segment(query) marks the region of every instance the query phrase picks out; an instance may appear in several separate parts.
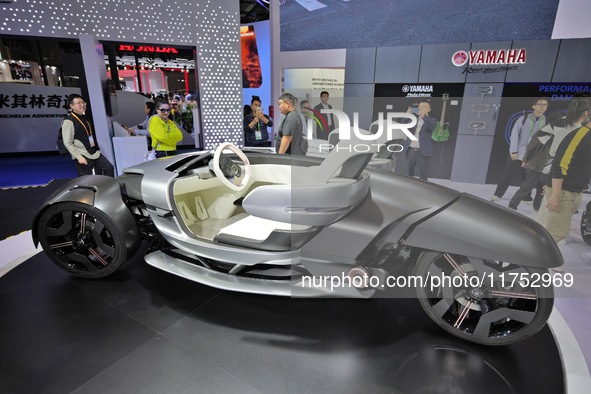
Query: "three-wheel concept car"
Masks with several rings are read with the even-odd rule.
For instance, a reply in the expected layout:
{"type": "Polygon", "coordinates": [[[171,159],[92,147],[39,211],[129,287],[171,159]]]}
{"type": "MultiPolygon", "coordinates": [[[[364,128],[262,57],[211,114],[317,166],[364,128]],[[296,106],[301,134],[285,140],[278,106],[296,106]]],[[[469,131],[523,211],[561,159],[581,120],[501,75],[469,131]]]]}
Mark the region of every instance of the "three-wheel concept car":
{"type": "Polygon", "coordinates": [[[554,302],[549,270],[564,263],[560,252],[549,234],[533,220],[479,198],[430,183],[368,167],[372,154],[387,142],[383,137],[369,144],[354,137],[340,142],[324,159],[243,151],[230,143],[221,144],[215,151],[193,153],[155,160],[129,168],[120,177],[87,176],[74,179],[46,200],[33,222],[33,238],[56,264],[77,277],[98,278],[110,275],[135,255],[143,239],[152,240],[144,260],[154,267],[208,286],[240,292],[302,297],[376,297],[387,291],[393,270],[403,264],[409,267],[419,302],[431,319],[451,334],[479,344],[500,345],[516,342],[534,334],[546,324],[554,302]],[[357,150],[355,143],[368,145],[357,150]]]}

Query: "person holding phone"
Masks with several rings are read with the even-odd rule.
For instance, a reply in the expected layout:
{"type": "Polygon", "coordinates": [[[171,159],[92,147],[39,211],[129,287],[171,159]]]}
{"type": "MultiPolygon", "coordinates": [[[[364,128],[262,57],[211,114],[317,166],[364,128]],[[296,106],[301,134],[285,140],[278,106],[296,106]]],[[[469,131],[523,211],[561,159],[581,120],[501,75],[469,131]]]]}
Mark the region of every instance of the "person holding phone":
{"type": "Polygon", "coordinates": [[[273,127],[273,122],[270,117],[264,114],[261,104],[262,104],[261,100],[259,96],[252,96],[251,105],[252,113],[245,115],[244,120],[245,146],[262,147],[266,147],[270,146],[268,127],[273,127]]]}

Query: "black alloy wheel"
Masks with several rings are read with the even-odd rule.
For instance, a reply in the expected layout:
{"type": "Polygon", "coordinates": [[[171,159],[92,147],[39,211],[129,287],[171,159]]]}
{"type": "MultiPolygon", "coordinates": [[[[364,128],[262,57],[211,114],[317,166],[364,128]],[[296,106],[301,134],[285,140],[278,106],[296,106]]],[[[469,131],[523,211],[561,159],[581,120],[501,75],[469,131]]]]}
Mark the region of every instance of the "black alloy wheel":
{"type": "Polygon", "coordinates": [[[502,262],[436,252],[424,252],[418,260],[416,274],[424,279],[422,284],[415,287],[421,305],[430,318],[446,331],[464,340],[485,345],[505,345],[518,342],[536,333],[544,326],[552,311],[554,293],[552,277],[548,270],[520,266],[502,262]]]}
{"type": "Polygon", "coordinates": [[[98,278],[110,275],[123,265],[126,260],[126,250],[122,232],[108,215],[92,207],[78,202],[68,202],[54,205],[45,210],[40,217],[38,227],[38,232],[41,245],[52,261],[65,270],[76,276],[86,278],[98,278]]]}

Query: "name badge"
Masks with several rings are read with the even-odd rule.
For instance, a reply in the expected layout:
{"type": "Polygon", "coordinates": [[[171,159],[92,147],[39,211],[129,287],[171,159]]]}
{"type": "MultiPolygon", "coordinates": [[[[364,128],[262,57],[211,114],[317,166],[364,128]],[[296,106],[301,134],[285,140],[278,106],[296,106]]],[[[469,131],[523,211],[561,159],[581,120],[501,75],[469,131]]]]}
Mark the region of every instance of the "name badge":
{"type": "Polygon", "coordinates": [[[255,131],[255,139],[258,140],[262,140],[262,135],[261,131],[255,131]]]}
{"type": "Polygon", "coordinates": [[[95,146],[95,142],[93,136],[91,135],[87,138],[89,138],[89,142],[91,147],[94,147],[95,146]]]}

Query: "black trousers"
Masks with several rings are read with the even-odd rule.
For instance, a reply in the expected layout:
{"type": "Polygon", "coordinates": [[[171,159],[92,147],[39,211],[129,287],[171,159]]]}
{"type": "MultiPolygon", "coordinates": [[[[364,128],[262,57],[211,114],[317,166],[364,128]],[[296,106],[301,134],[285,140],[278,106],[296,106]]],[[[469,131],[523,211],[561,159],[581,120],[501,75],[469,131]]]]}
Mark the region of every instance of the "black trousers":
{"type": "Polygon", "coordinates": [[[176,150],[172,151],[164,151],[156,150],[156,158],[166,157],[170,156],[174,156],[177,154],[176,150]]]}
{"type": "Polygon", "coordinates": [[[536,195],[534,201],[534,208],[539,209],[540,204],[542,199],[542,193],[546,178],[546,175],[526,168],[525,171],[525,177],[522,182],[518,191],[514,195],[510,201],[508,205],[516,209],[520,202],[530,197],[531,193],[534,188],[536,189],[536,195]],[[536,202],[538,203],[536,208],[536,202]]]}
{"type": "MultiPolygon", "coordinates": [[[[494,195],[500,198],[504,195],[508,188],[515,173],[522,171],[522,160],[512,160],[509,154],[507,158],[504,169],[496,189],[494,195]]],[[[522,180],[523,178],[523,172],[522,174],[522,180]]]]}
{"type": "Polygon", "coordinates": [[[406,152],[407,166],[407,174],[412,177],[414,174],[415,166],[419,167],[418,168],[418,174],[420,179],[427,181],[428,173],[429,157],[425,157],[421,154],[419,149],[409,147],[406,152]]]}
{"type": "Polygon", "coordinates": [[[112,164],[101,154],[97,159],[92,159],[86,158],[87,165],[79,164],[78,160],[74,160],[75,165],[78,176],[88,175],[92,175],[94,169],[96,175],[103,175],[107,176],[114,177],[114,168],[112,164]]]}

